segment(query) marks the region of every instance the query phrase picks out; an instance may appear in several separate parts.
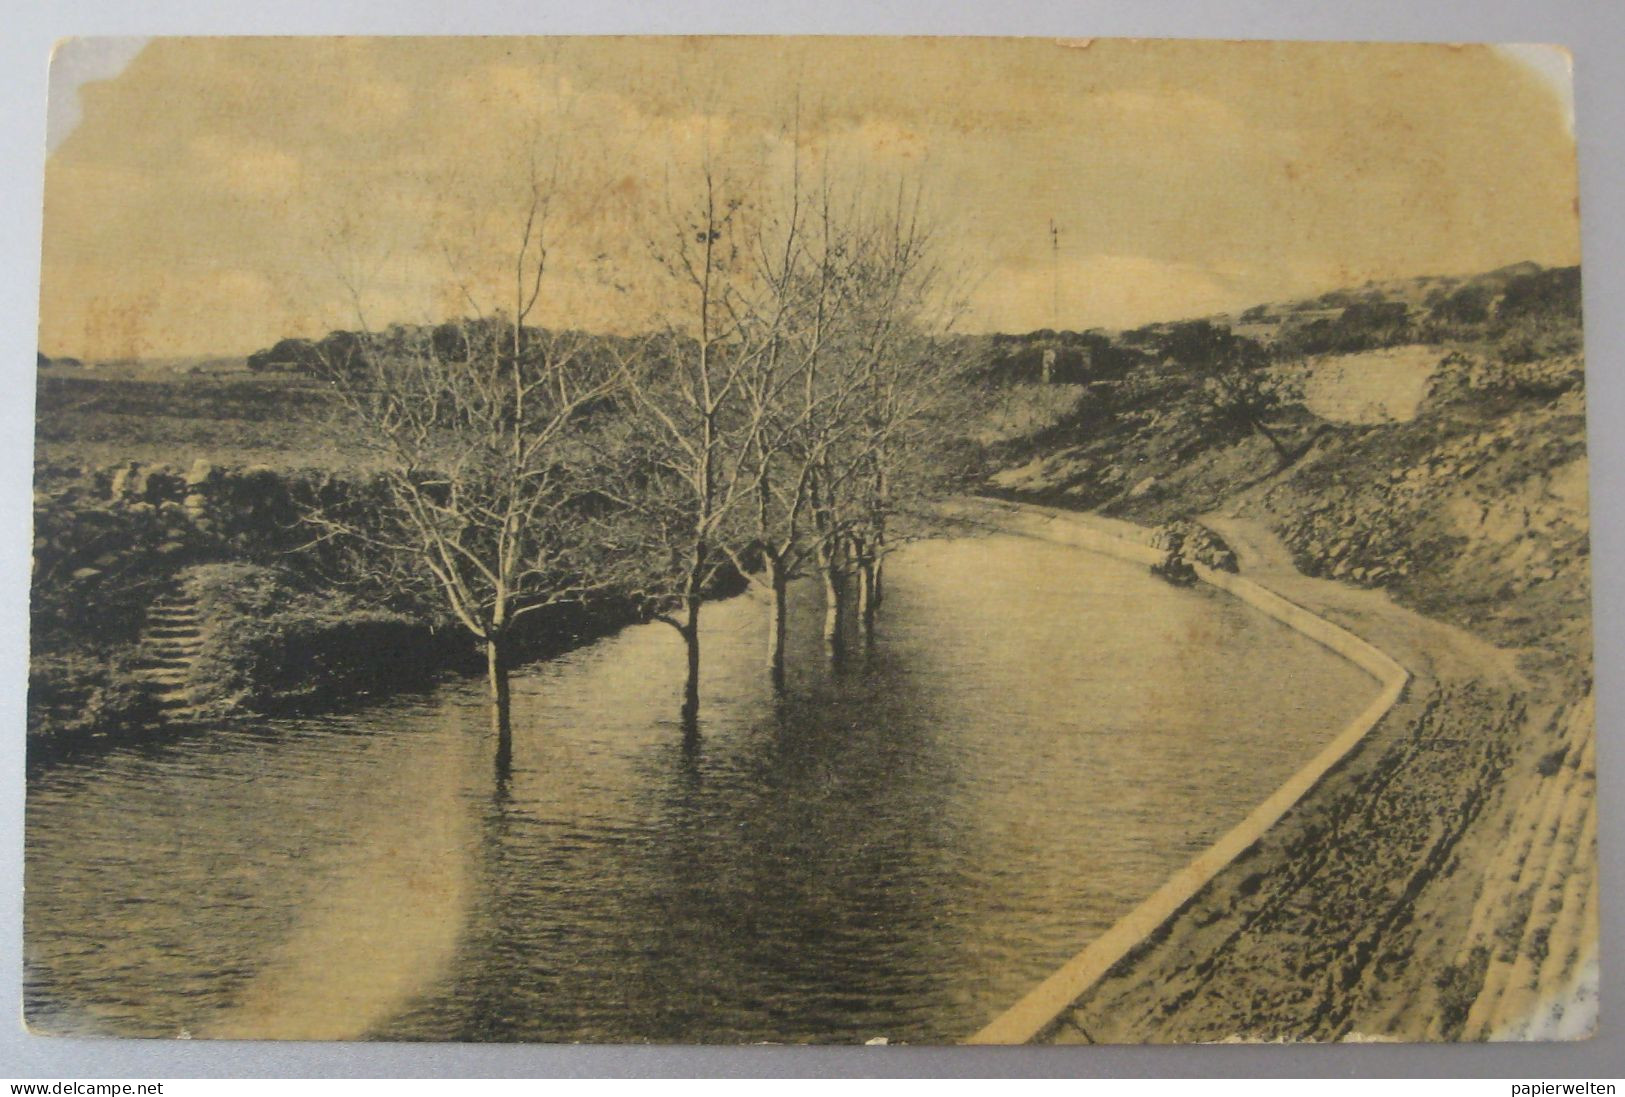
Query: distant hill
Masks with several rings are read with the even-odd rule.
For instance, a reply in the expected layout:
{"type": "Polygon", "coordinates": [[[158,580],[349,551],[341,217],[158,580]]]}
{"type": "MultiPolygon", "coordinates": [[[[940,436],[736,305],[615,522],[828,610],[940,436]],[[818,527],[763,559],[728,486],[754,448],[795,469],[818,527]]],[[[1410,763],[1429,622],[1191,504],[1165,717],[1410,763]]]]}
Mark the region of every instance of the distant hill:
{"type": "MultiPolygon", "coordinates": [[[[1579,307],[1579,267],[1546,268],[1532,261],[1523,261],[1485,272],[1468,275],[1429,275],[1369,282],[1357,287],[1334,290],[1312,297],[1265,303],[1231,314],[1216,314],[1203,318],[1237,327],[1279,327],[1295,317],[1306,320],[1337,315],[1354,306],[1405,306],[1407,317],[1433,314],[1443,302],[1472,298],[1483,301],[1486,315],[1493,312],[1496,302],[1511,290],[1515,297],[1524,289],[1548,281],[1558,288],[1554,300],[1568,294],[1572,299],[1563,306],[1577,316],[1579,307]]],[[[1445,307],[1444,319],[1455,320],[1450,306],[1445,307]]]]}
{"type": "Polygon", "coordinates": [[[1403,345],[1494,345],[1500,358],[1525,361],[1580,349],[1581,287],[1579,267],[1546,268],[1527,261],[1472,275],[1432,275],[1382,281],[1297,299],[1263,303],[1239,311],[1150,324],[1129,330],[1076,332],[1043,330],[1019,335],[965,336],[958,344],[974,364],[971,373],[1002,382],[1040,381],[1046,354],[1051,358],[1051,381],[1081,383],[1113,380],[1135,364],[1161,358],[1175,329],[1201,320],[1230,330],[1261,345],[1274,360],[1289,361],[1329,354],[1351,354],[1403,345]]]}
{"type": "MultiPolygon", "coordinates": [[[[1298,299],[1261,303],[1237,312],[1171,320],[1127,330],[1041,330],[1018,334],[994,333],[956,336],[946,341],[946,359],[962,364],[972,379],[995,384],[1047,381],[1058,384],[1081,385],[1118,381],[1137,366],[1165,357],[1171,335],[1182,325],[1204,320],[1259,344],[1274,360],[1287,361],[1328,354],[1350,354],[1403,345],[1498,344],[1506,357],[1525,359],[1579,349],[1580,268],[1545,268],[1527,260],[1473,275],[1431,275],[1378,281],[1298,299]]],[[[318,340],[285,338],[242,359],[167,359],[117,367],[170,373],[221,372],[311,373],[353,360],[367,339],[384,345],[426,342],[437,352],[457,357],[466,352],[469,338],[492,338],[478,323],[450,321],[436,326],[396,325],[375,335],[337,330],[318,340]]],[[[579,335],[590,343],[615,341],[616,337],[578,333],[552,333],[579,335]]]]}
{"type": "Polygon", "coordinates": [[[199,355],[169,357],[104,359],[87,362],[71,357],[52,358],[41,352],[37,352],[37,368],[43,370],[62,370],[92,375],[112,380],[135,380],[156,381],[173,380],[190,375],[228,375],[247,372],[245,358],[238,356],[199,355]]]}

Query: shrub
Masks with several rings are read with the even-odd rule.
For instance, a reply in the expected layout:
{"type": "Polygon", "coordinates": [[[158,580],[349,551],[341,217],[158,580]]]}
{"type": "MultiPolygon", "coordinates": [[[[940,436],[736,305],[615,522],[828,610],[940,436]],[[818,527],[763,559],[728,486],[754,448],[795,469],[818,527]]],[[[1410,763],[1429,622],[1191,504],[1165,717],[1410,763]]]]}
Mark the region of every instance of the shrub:
{"type": "Polygon", "coordinates": [[[150,724],[157,714],[151,694],[133,672],[134,648],[108,654],[69,652],[36,653],[30,658],[27,730],[30,741],[53,744],[93,733],[116,734],[150,724]]]}
{"type": "Polygon", "coordinates": [[[311,371],[320,363],[315,346],[309,340],[298,338],[285,338],[270,348],[254,352],[247,357],[246,363],[249,370],[257,372],[270,370],[291,371],[311,371]]]}
{"type": "Polygon", "coordinates": [[[1496,311],[1497,318],[1503,321],[1513,321],[1525,318],[1534,318],[1550,321],[1555,320],[1580,321],[1582,308],[1580,270],[1577,266],[1543,270],[1514,277],[1508,281],[1496,311]]]}
{"type": "Polygon", "coordinates": [[[196,601],[203,626],[204,645],[193,668],[193,695],[199,704],[216,711],[263,711],[387,682],[427,682],[436,668],[446,662],[451,644],[467,647],[455,633],[437,634],[428,622],[406,614],[362,603],[347,593],[300,591],[286,573],[260,565],[232,563],[197,566],[183,575],[182,588],[196,601]]]}
{"type": "Polygon", "coordinates": [[[1488,285],[1480,283],[1470,283],[1449,294],[1441,296],[1430,310],[1430,318],[1442,324],[1480,324],[1489,319],[1494,292],[1488,285]]]}
{"type": "Polygon", "coordinates": [[[1415,335],[1405,301],[1351,301],[1335,319],[1320,317],[1304,322],[1294,322],[1282,331],[1274,349],[1276,358],[1285,359],[1323,354],[1349,354],[1412,342],[1415,335]]]}
{"type": "Polygon", "coordinates": [[[1537,323],[1523,322],[1506,329],[1496,341],[1496,356],[1501,362],[1511,365],[1525,364],[1560,356],[1576,354],[1581,350],[1581,334],[1577,327],[1555,327],[1537,323]]]}

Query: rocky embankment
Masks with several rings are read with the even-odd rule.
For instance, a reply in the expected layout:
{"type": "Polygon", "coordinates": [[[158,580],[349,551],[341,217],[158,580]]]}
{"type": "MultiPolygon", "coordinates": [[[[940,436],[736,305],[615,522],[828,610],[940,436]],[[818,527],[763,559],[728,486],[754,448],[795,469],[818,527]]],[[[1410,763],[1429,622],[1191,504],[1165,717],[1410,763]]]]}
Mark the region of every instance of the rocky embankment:
{"type": "Polygon", "coordinates": [[[1048,1038],[1062,1042],[1273,1040],[1451,1040],[1584,1035],[1595,1021],[1596,870],[1583,369],[1575,356],[1509,364],[1461,352],[1442,356],[1413,418],[1383,423],[1297,423],[1298,457],[1282,469],[1260,438],[1200,439],[1177,398],[1131,411],[1117,427],[1049,439],[1049,453],[1025,453],[991,481],[995,492],[1163,525],[1199,520],[1233,549],[1242,572],[1377,645],[1412,672],[1412,687],[1355,753],[1247,853],[1058,1019],[1048,1038]]]}
{"type": "Polygon", "coordinates": [[[1574,357],[1510,367],[1456,356],[1442,362],[1421,414],[1408,422],[1323,438],[1296,469],[1239,501],[1242,509],[1268,523],[1292,550],[1295,562],[1307,573],[1391,590],[1407,604],[1481,632],[1499,643],[1526,648],[1557,645],[1568,665],[1589,673],[1589,549],[1582,363],[1574,357]]]}
{"type": "Polygon", "coordinates": [[[1214,531],[1198,522],[1183,520],[1166,524],[1153,531],[1149,546],[1162,554],[1162,559],[1151,567],[1154,573],[1173,582],[1188,583],[1196,579],[1196,565],[1233,573],[1239,570],[1235,554],[1228,544],[1214,531]]]}
{"type": "Polygon", "coordinates": [[[43,466],[36,470],[30,684],[28,720],[30,743],[44,753],[231,710],[366,686],[386,671],[345,655],[357,628],[414,660],[431,644],[432,623],[402,608],[322,589],[322,576],[336,561],[309,547],[312,533],[300,521],[301,507],[314,498],[338,507],[361,500],[367,485],[346,484],[319,473],[292,474],[258,466],[225,466],[199,460],[185,468],[136,462],[90,467],[43,466]],[[254,590],[260,596],[252,622],[230,622],[232,598],[254,590]],[[243,589],[208,581],[224,566],[243,589]],[[301,685],[288,691],[283,681],[297,666],[301,685]]]}
{"type": "Polygon", "coordinates": [[[1214,512],[1255,519],[1286,544],[1299,571],[1390,592],[1401,603],[1472,630],[1538,660],[1542,651],[1555,653],[1549,669],[1589,677],[1589,537],[1583,360],[1574,355],[1510,364],[1464,352],[1442,353],[1413,418],[1381,424],[1315,421],[1299,408],[1283,430],[1295,433],[1294,458],[1285,468],[1260,436],[1205,434],[1199,396],[1174,378],[1162,397],[1155,377],[1138,381],[1127,396],[1008,453],[986,484],[995,495],[1121,517],[1150,527],[1192,521],[1214,512]]]}
{"type": "MultiPolygon", "coordinates": [[[[99,634],[130,635],[149,602],[152,586],[168,582],[177,570],[189,564],[233,556],[278,559],[312,540],[310,529],[299,521],[305,501],[319,500],[332,506],[359,497],[363,489],[318,473],[292,474],[261,466],[229,467],[199,459],[186,469],[134,462],[90,468],[45,466],[36,470],[33,556],[34,600],[47,606],[96,605],[98,612],[95,629],[99,634]]],[[[40,619],[36,605],[36,631],[75,627],[71,614],[40,619]]]]}

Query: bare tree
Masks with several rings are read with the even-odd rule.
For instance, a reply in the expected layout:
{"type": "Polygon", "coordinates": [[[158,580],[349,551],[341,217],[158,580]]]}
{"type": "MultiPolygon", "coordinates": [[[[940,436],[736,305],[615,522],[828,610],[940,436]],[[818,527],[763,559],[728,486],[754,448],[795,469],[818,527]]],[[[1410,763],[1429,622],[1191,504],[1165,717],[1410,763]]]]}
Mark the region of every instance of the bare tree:
{"type": "Polygon", "coordinates": [[[686,665],[682,719],[687,733],[698,730],[701,605],[732,565],[730,526],[749,490],[748,464],[764,425],[747,398],[747,377],[775,352],[777,327],[760,307],[759,273],[749,251],[756,213],[739,193],[730,193],[708,159],[701,174],[699,199],[691,208],[668,207],[665,229],[649,246],[672,289],[664,332],[638,342],[635,353],[620,356],[621,375],[628,394],[625,445],[637,458],[627,463],[626,489],[616,497],[631,520],[628,535],[643,563],[640,594],[652,617],[673,627],[685,641],[686,665]]]}
{"type": "Polygon", "coordinates": [[[1252,339],[1234,334],[1228,326],[1201,320],[1178,324],[1165,336],[1163,354],[1199,375],[1207,401],[1207,417],[1215,426],[1257,433],[1271,444],[1281,468],[1290,464],[1302,453],[1294,453],[1271,422],[1291,403],[1300,397],[1289,375],[1272,368],[1265,348],[1252,339]]]}
{"type": "Polygon", "coordinates": [[[943,423],[931,421],[952,374],[942,340],[955,317],[948,293],[950,280],[935,233],[922,214],[921,188],[900,183],[892,200],[863,213],[853,234],[840,359],[841,387],[850,393],[851,421],[832,435],[813,481],[819,557],[826,596],[825,637],[834,643],[842,630],[843,590],[854,583],[859,620],[868,635],[883,597],[883,562],[893,545],[889,534],[893,513],[928,488],[932,429],[942,430],[943,423]]]}
{"type": "Polygon", "coordinates": [[[716,549],[769,595],[767,666],[775,687],[784,685],[787,588],[790,582],[815,569],[826,587],[826,639],[835,646],[841,631],[842,590],[856,573],[868,622],[877,601],[868,598],[884,548],[885,516],[891,506],[889,485],[932,385],[925,310],[935,275],[929,259],[931,241],[919,222],[918,193],[899,188],[896,203],[876,205],[862,187],[837,187],[825,168],[814,185],[804,189],[798,156],[785,195],[731,229],[728,262],[740,261],[723,295],[736,356],[728,378],[738,398],[729,413],[737,462],[730,466],[731,510],[717,528],[716,549]]]}
{"type": "Polygon", "coordinates": [[[833,645],[841,632],[842,591],[854,571],[874,590],[895,474],[930,385],[925,309],[934,281],[930,238],[906,189],[877,209],[862,187],[838,188],[825,171],[814,186],[804,187],[797,158],[786,191],[770,201],[727,187],[708,162],[694,208],[666,213],[665,229],[652,248],[676,290],[665,331],[623,367],[638,422],[626,443],[645,452],[619,499],[638,522],[650,579],[645,585],[652,616],[673,626],[684,639],[687,658],[683,715],[692,730],[699,706],[700,607],[726,573],[745,576],[768,594],[767,668],[775,687],[784,685],[787,589],[793,580],[814,569],[826,586],[826,636],[833,645]]]}
{"type": "Polygon", "coordinates": [[[804,194],[798,169],[780,215],[769,220],[755,242],[763,296],[759,306],[763,327],[772,332],[768,353],[757,358],[743,380],[747,418],[752,427],[745,468],[751,497],[738,547],[727,548],[736,566],[769,593],[767,664],[774,687],[784,686],[788,586],[817,558],[824,539],[817,531],[821,513],[816,501],[835,448],[860,425],[864,395],[859,376],[843,366],[842,354],[856,310],[853,295],[864,287],[853,277],[857,242],[846,209],[840,209],[827,173],[816,188],[804,194]]]}
{"type": "Polygon", "coordinates": [[[588,470],[600,453],[605,402],[619,384],[619,373],[583,336],[540,331],[527,323],[537,308],[549,263],[549,206],[556,179],[534,172],[516,221],[506,305],[486,312],[472,283],[458,282],[473,317],[434,327],[394,327],[383,333],[361,331],[342,358],[324,357],[321,370],[340,409],[339,427],[374,453],[386,506],[363,520],[315,510],[309,517],[327,535],[364,546],[375,560],[376,577],[388,584],[414,576],[437,590],[447,610],[484,648],[500,766],[512,755],[509,675],[515,622],[544,607],[575,599],[610,582],[599,516],[603,507],[588,470]]]}

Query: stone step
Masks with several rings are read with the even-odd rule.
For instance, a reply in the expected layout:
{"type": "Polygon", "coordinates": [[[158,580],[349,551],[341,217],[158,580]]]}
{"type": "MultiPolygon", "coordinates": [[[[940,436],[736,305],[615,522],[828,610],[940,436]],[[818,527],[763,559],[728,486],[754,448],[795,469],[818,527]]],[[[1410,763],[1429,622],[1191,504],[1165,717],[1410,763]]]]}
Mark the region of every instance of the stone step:
{"type": "Polygon", "coordinates": [[[148,627],[145,634],[160,639],[192,639],[192,637],[202,637],[204,630],[192,624],[177,624],[177,626],[164,626],[148,627]]]}
{"type": "Polygon", "coordinates": [[[196,658],[203,650],[203,644],[187,641],[167,642],[163,641],[153,642],[149,641],[143,645],[143,656],[150,658],[184,658],[190,661],[196,658]]]}
{"type": "MultiPolygon", "coordinates": [[[[1468,939],[1457,962],[1465,962],[1474,946],[1490,948],[1490,958],[1482,986],[1461,1032],[1461,1040],[1487,1040],[1517,954],[1508,955],[1509,939],[1521,947],[1529,915],[1518,911],[1523,897],[1535,888],[1544,872],[1566,797],[1566,768],[1549,778],[1541,778],[1534,795],[1515,814],[1508,839],[1508,848],[1517,852],[1512,864],[1500,863],[1486,875],[1479,903],[1475,908],[1468,939]]],[[[1553,745],[1567,745],[1574,721],[1572,712],[1553,738],[1553,745]]]]}
{"type": "Polygon", "coordinates": [[[198,712],[191,696],[191,674],[204,644],[202,621],[196,605],[191,599],[177,592],[161,596],[149,606],[142,638],[144,650],[143,657],[137,668],[159,710],[167,721],[186,721],[198,712]]]}
{"type": "Polygon", "coordinates": [[[163,659],[182,658],[189,662],[193,660],[201,650],[202,645],[192,645],[188,643],[166,643],[161,642],[144,644],[142,658],[148,661],[163,659]]]}
{"type": "Polygon", "coordinates": [[[196,602],[177,589],[155,599],[148,607],[142,637],[142,659],[137,665],[137,672],[166,722],[181,723],[202,719],[202,714],[193,698],[194,674],[198,659],[205,646],[206,626],[196,602]]]}
{"type": "Polygon", "coordinates": [[[192,657],[184,655],[174,655],[154,654],[146,657],[139,666],[146,671],[161,671],[165,672],[174,671],[189,673],[196,662],[192,657]]]}
{"type": "Polygon", "coordinates": [[[187,658],[149,658],[139,665],[141,669],[150,673],[179,672],[183,674],[190,671],[193,661],[187,658]]]}
{"type": "Polygon", "coordinates": [[[1516,1038],[1528,1024],[1539,1005],[1538,974],[1545,958],[1544,951],[1550,947],[1552,927],[1562,912],[1566,886],[1577,857],[1586,806],[1591,799],[1566,766],[1563,774],[1568,777],[1564,809],[1556,828],[1544,871],[1534,892],[1530,916],[1526,922],[1501,995],[1488,1026],[1493,1039],[1516,1038]]]}
{"type": "Polygon", "coordinates": [[[1551,927],[1546,956],[1535,981],[1542,1001],[1559,1000],[1565,990],[1575,982],[1583,959],[1596,944],[1598,927],[1594,921],[1597,867],[1595,857],[1597,826],[1596,800],[1593,794],[1589,802],[1577,845],[1575,862],[1564,887],[1562,908],[1551,927]]]}
{"type": "Polygon", "coordinates": [[[203,638],[199,636],[183,637],[148,637],[148,647],[157,650],[182,651],[190,654],[201,650],[204,645],[203,638]]]}
{"type": "Polygon", "coordinates": [[[1587,706],[1579,706],[1572,712],[1561,741],[1568,751],[1560,771],[1545,779],[1531,847],[1521,865],[1514,884],[1506,893],[1508,901],[1482,989],[1472,1008],[1461,1038],[1471,1040],[1499,1039],[1508,1026],[1523,1021],[1532,1010],[1535,939],[1553,916],[1553,891],[1574,853],[1574,840],[1584,806],[1578,775],[1589,768],[1595,738],[1589,736],[1575,743],[1575,729],[1588,729],[1587,706]],[[1521,925],[1512,925],[1514,903],[1528,903],[1521,925]],[[1508,937],[1517,943],[1508,949],[1508,937]]]}

